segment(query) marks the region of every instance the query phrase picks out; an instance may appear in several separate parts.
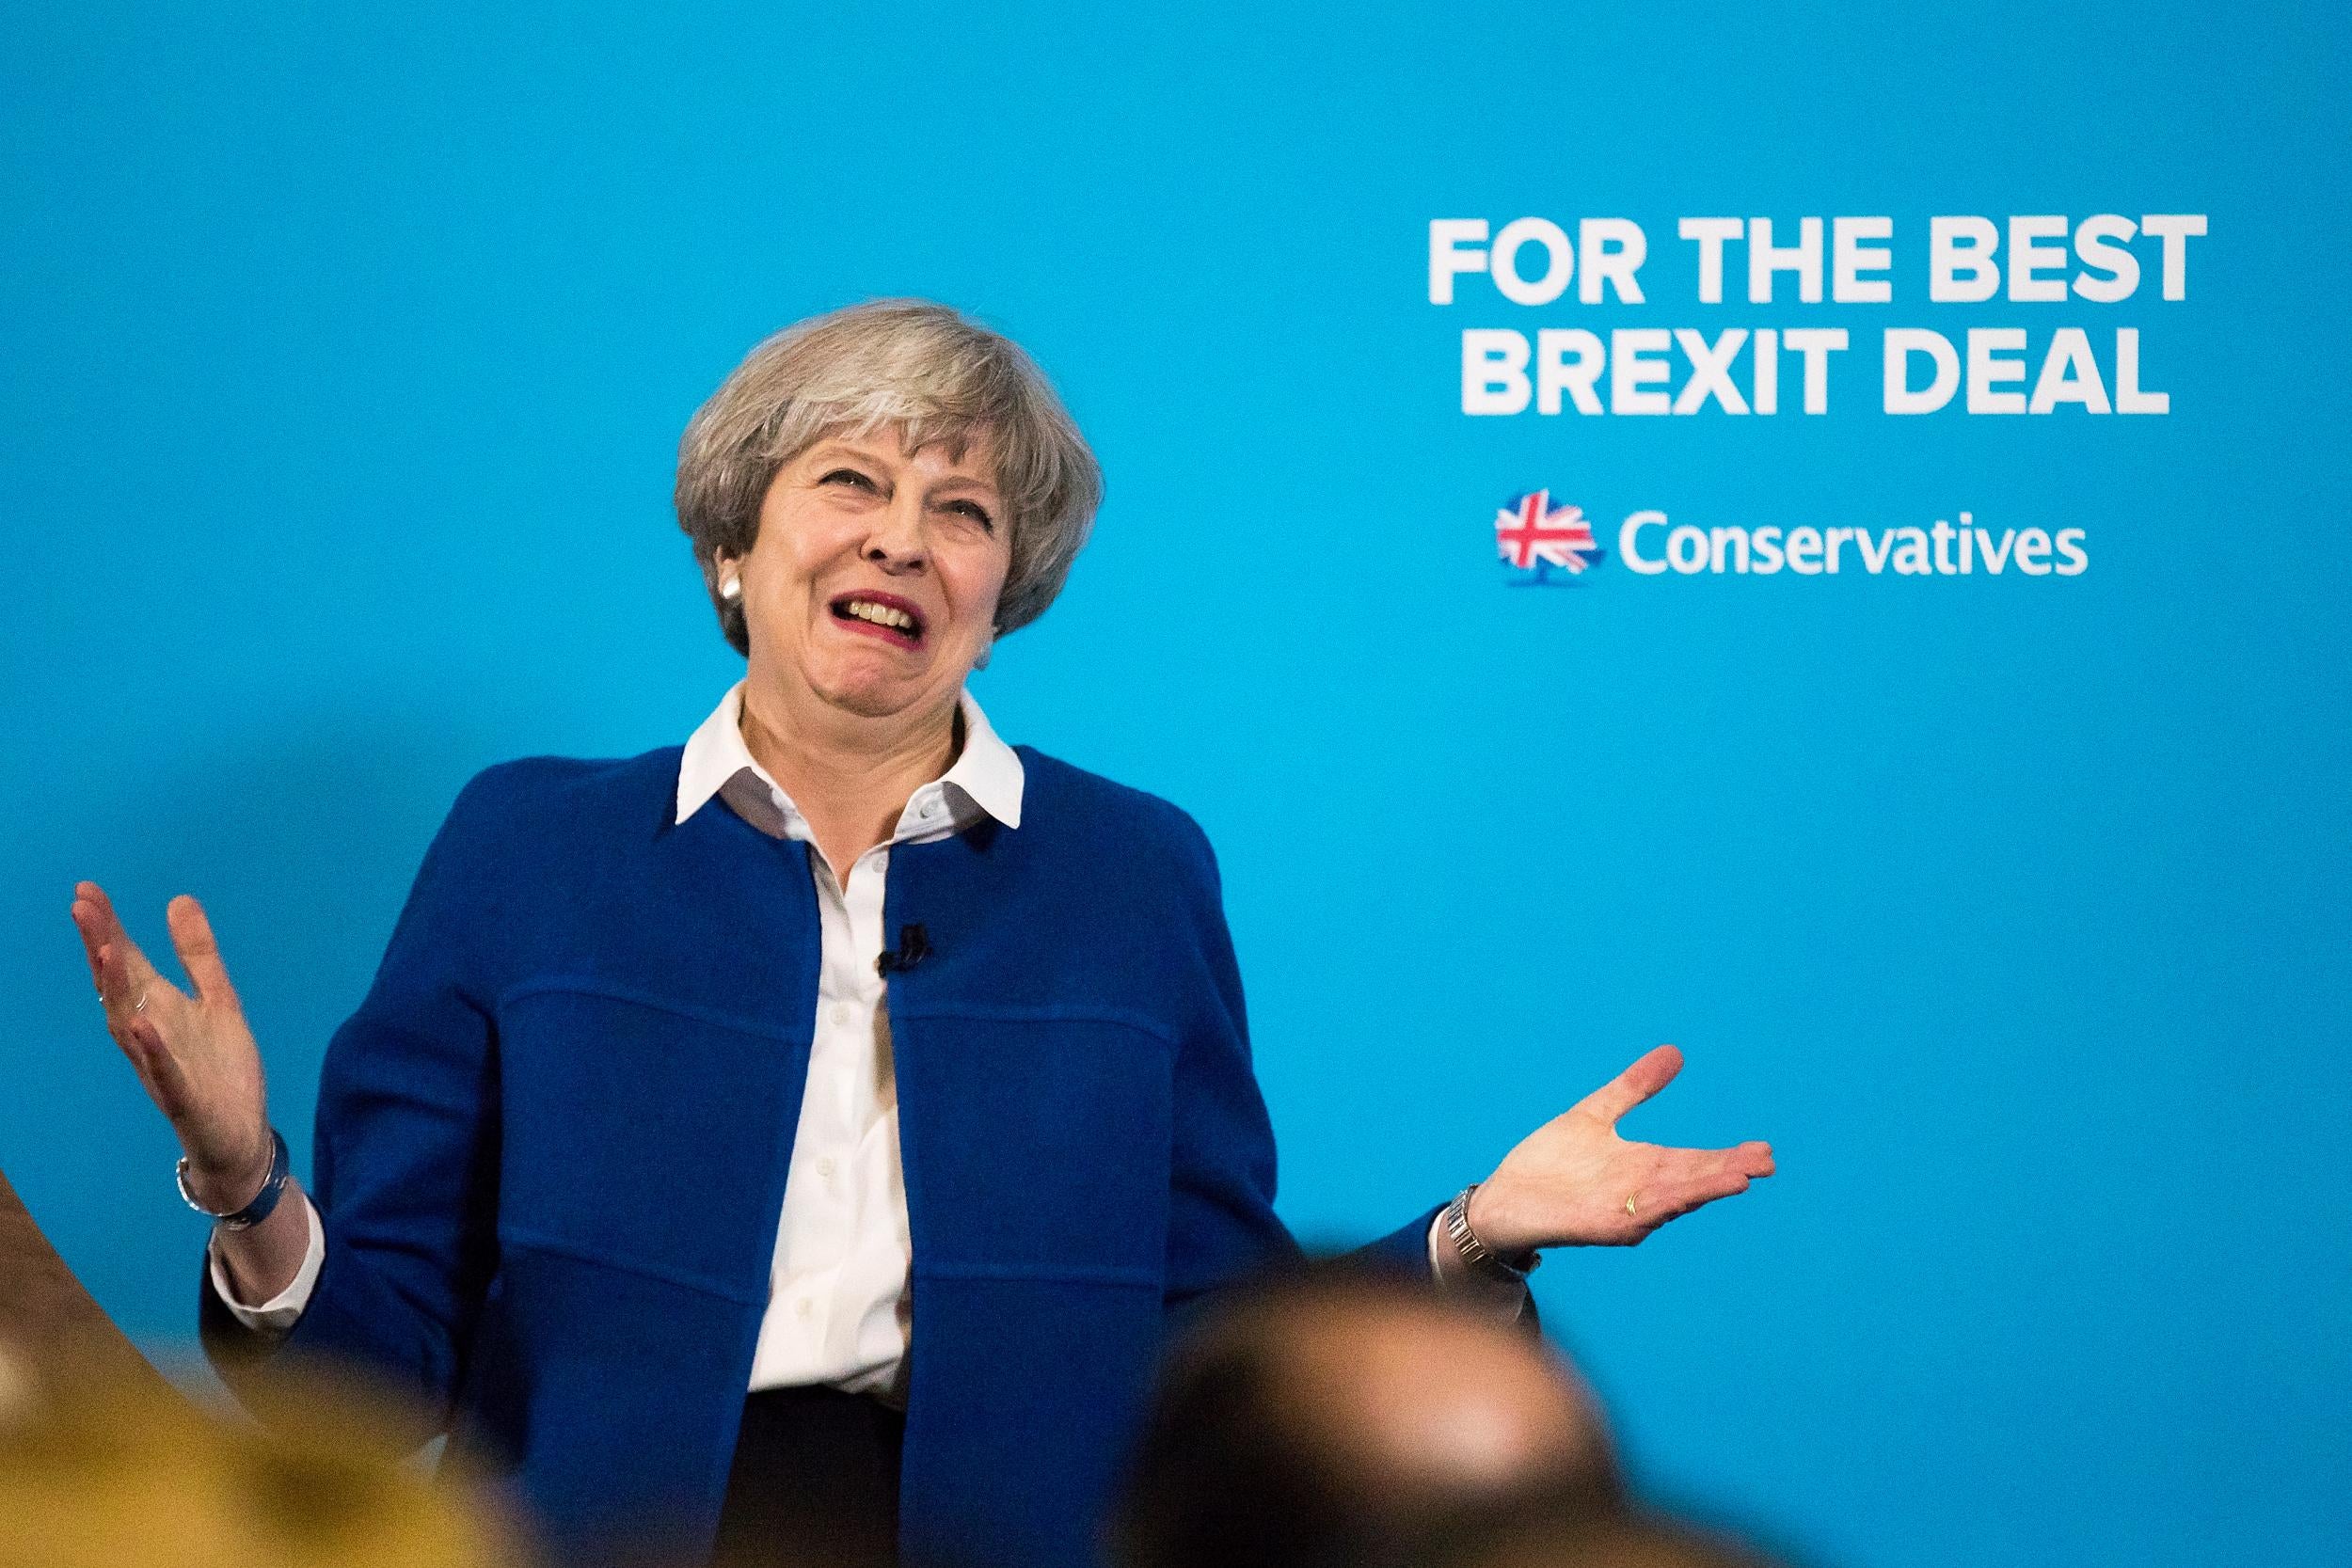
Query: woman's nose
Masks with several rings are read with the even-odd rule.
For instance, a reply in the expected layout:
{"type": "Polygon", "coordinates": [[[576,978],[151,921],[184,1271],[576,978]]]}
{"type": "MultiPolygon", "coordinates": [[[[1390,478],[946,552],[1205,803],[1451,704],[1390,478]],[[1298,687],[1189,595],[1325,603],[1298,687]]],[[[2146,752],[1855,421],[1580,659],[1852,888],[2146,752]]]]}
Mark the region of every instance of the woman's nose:
{"type": "Polygon", "coordinates": [[[919,499],[901,495],[879,516],[862,553],[868,562],[891,570],[919,569],[926,562],[928,554],[919,499]]]}

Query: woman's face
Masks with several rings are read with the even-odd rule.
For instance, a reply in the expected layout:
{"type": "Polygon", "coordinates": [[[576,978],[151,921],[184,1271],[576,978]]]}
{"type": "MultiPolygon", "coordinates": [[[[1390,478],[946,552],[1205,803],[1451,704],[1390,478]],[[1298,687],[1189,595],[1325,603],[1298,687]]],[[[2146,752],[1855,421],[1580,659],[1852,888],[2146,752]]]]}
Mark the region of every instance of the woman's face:
{"type": "Polygon", "coordinates": [[[824,439],[781,468],[766,492],[755,546],[739,562],[722,555],[721,569],[739,571],[750,648],[750,676],[755,687],[798,689],[846,711],[871,718],[946,706],[993,640],[996,606],[1009,565],[1009,530],[987,443],[976,436],[957,458],[937,443],[908,452],[896,431],[863,437],[824,439]]]}

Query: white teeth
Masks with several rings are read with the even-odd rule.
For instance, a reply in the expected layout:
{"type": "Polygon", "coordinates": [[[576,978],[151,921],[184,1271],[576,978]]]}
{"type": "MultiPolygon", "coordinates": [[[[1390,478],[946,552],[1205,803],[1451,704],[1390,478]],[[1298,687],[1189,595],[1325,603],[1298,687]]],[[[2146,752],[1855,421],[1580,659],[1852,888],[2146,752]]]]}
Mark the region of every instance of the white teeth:
{"type": "Polygon", "coordinates": [[[911,632],[914,625],[914,618],[905,612],[893,608],[862,600],[852,600],[844,607],[846,613],[871,623],[911,632]]]}

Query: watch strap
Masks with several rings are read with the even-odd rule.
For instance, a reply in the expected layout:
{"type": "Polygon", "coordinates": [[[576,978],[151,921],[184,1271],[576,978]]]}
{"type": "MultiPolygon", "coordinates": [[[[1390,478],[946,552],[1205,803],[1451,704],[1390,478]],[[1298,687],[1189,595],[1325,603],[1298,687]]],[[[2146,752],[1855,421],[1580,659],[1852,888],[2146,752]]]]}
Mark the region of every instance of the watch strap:
{"type": "Polygon", "coordinates": [[[1476,1271],[1501,1283],[1520,1283],[1541,1261],[1540,1254],[1533,1249],[1506,1255],[1497,1252],[1478,1238],[1468,1220],[1468,1206],[1480,1183],[1472,1183],[1454,1198],[1443,1211],[1440,1221],[1462,1259],[1476,1271]]]}

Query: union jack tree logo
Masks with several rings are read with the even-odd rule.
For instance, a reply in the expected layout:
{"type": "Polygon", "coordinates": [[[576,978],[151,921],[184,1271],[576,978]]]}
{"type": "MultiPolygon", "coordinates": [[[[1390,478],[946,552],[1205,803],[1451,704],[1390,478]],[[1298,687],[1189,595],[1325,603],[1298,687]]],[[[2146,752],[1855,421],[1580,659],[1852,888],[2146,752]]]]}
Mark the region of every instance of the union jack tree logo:
{"type": "Polygon", "coordinates": [[[1538,579],[1549,578],[1549,567],[1561,567],[1574,577],[1599,563],[1602,553],[1581,508],[1572,504],[1551,507],[1548,488],[1526,494],[1496,513],[1495,525],[1500,558],[1517,571],[1534,571],[1538,579]]]}

